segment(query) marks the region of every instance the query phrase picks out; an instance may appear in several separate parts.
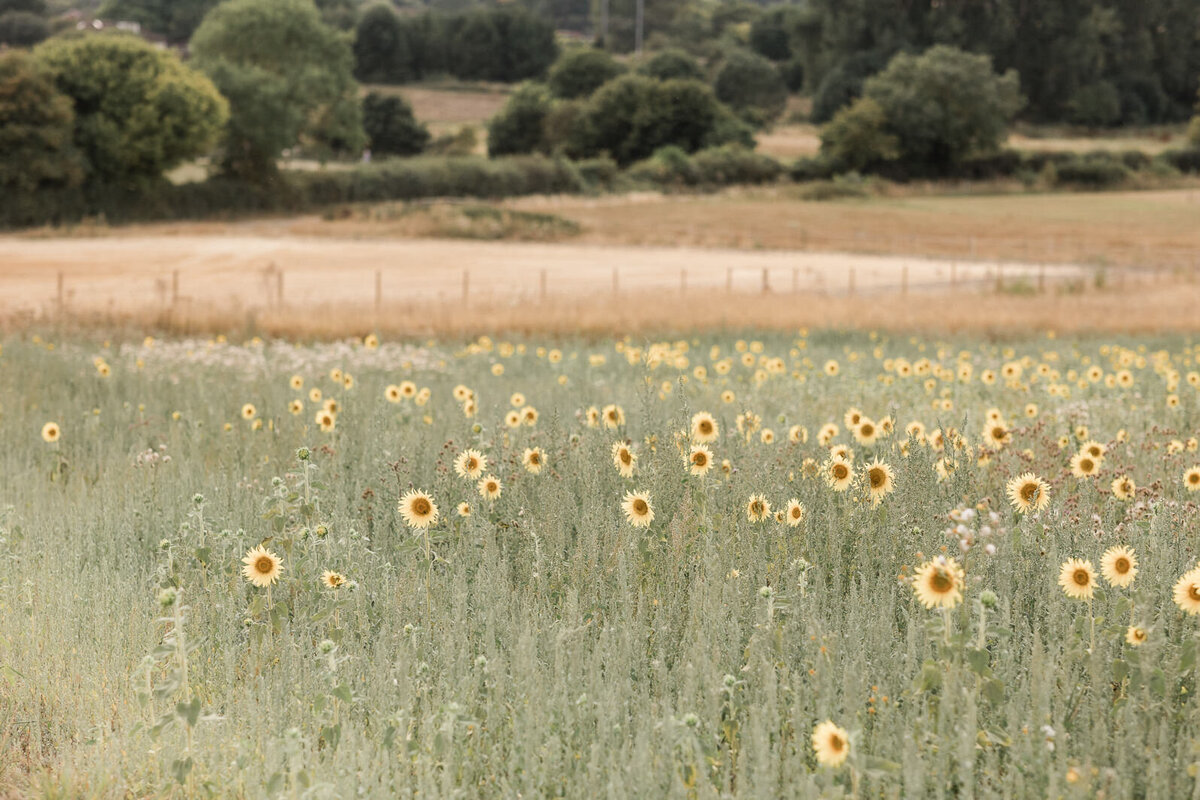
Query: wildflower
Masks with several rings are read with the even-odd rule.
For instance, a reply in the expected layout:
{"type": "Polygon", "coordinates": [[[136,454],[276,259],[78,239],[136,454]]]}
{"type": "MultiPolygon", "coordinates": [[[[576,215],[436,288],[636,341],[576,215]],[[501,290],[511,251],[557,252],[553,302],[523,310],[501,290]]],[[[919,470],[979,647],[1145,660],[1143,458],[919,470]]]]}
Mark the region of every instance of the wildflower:
{"type": "Polygon", "coordinates": [[[940,608],[952,609],[962,601],[962,591],[964,579],[964,573],[960,565],[955,561],[942,556],[938,556],[917,568],[913,580],[913,588],[917,598],[927,609],[940,608]]]}
{"type": "Polygon", "coordinates": [[[1132,548],[1125,546],[1109,548],[1103,555],[1101,561],[1101,572],[1105,579],[1110,585],[1120,588],[1124,588],[1130,585],[1138,572],[1136,556],[1132,548]]]}
{"type": "Polygon", "coordinates": [[[471,516],[472,510],[470,504],[464,501],[457,506],[457,512],[459,517],[466,518],[471,516]]]}
{"type": "Polygon", "coordinates": [[[1200,568],[1193,568],[1178,579],[1173,588],[1173,600],[1180,609],[1191,615],[1200,614],[1200,568]]]}
{"type": "Polygon", "coordinates": [[[499,479],[489,474],[477,482],[477,488],[480,494],[484,499],[495,500],[501,496],[502,492],[502,485],[499,479]]]}
{"type": "Polygon", "coordinates": [[[751,495],[747,503],[746,510],[747,517],[750,522],[760,522],[770,516],[770,507],[768,502],[764,496],[760,494],[751,495]]]}
{"type": "Polygon", "coordinates": [[[331,570],[327,570],[322,573],[321,581],[327,588],[334,589],[339,588],[345,584],[346,580],[345,576],[337,572],[331,570]]]}
{"type": "Polygon", "coordinates": [[[619,405],[611,404],[604,407],[602,411],[602,417],[603,423],[606,428],[615,429],[625,424],[625,415],[623,410],[619,405]]]}
{"type": "Polygon", "coordinates": [[[523,458],[523,465],[527,472],[536,475],[542,471],[545,463],[545,454],[543,450],[537,447],[524,449],[523,458]]]}
{"type": "Polygon", "coordinates": [[[1118,499],[1124,501],[1131,499],[1134,495],[1136,490],[1136,486],[1133,480],[1125,474],[1112,480],[1111,489],[1114,496],[1118,499]]]}
{"type": "Polygon", "coordinates": [[[893,473],[888,465],[877,459],[864,467],[867,480],[870,499],[874,505],[878,505],[886,495],[894,491],[893,473]]]}
{"type": "Polygon", "coordinates": [[[1043,480],[1032,473],[1025,473],[1010,480],[1007,485],[1007,492],[1014,509],[1022,513],[1027,513],[1031,511],[1042,511],[1049,503],[1049,485],[1043,480]]]}
{"type": "Polygon", "coordinates": [[[480,477],[486,468],[488,463],[485,455],[473,449],[466,449],[455,460],[454,465],[455,471],[461,478],[474,480],[480,477]]]}
{"type": "Polygon", "coordinates": [[[242,419],[251,420],[256,416],[257,410],[253,404],[248,403],[243,405],[241,412],[242,419]]]}
{"type": "Polygon", "coordinates": [[[654,513],[650,501],[649,493],[644,492],[627,492],[622,503],[622,508],[628,522],[635,527],[649,527],[654,518],[654,513]]]}
{"type": "Polygon", "coordinates": [[[1070,463],[1070,468],[1073,475],[1080,478],[1090,477],[1096,473],[1098,465],[1094,457],[1084,451],[1072,457],[1070,463]]]}
{"type": "Polygon", "coordinates": [[[711,452],[708,447],[702,444],[692,446],[688,457],[689,469],[690,474],[697,476],[704,476],[710,471],[713,462],[711,452]]]}
{"type": "Polygon", "coordinates": [[[277,581],[283,568],[278,556],[259,545],[249,550],[242,560],[244,565],[243,570],[243,576],[254,585],[260,587],[268,587],[277,581]]]}
{"type": "Polygon", "coordinates": [[[826,720],[815,727],[811,737],[813,748],[819,764],[823,766],[836,767],[844,763],[849,754],[850,746],[848,733],[830,720],[826,720]]]}
{"type": "Polygon", "coordinates": [[[402,398],[400,387],[397,385],[393,384],[387,386],[385,390],[385,397],[388,402],[393,403],[399,403],[402,398]]]}
{"type": "Polygon", "coordinates": [[[792,498],[788,502],[784,512],[784,521],[790,527],[797,527],[803,521],[805,514],[805,508],[798,499],[792,498]]]}
{"type": "Polygon", "coordinates": [[[828,485],[836,492],[845,492],[853,481],[853,472],[850,466],[846,461],[832,457],[827,463],[825,469],[825,478],[828,485]]]}
{"type": "Polygon", "coordinates": [[[48,443],[55,443],[61,438],[61,430],[58,424],[54,422],[46,422],[42,429],[41,434],[44,441],[48,443]]]}
{"type": "Polygon", "coordinates": [[[437,523],[438,517],[438,509],[431,496],[424,491],[416,490],[410,490],[401,497],[399,504],[399,510],[404,520],[409,527],[416,529],[425,529],[437,523]]]}
{"type": "Polygon", "coordinates": [[[1186,488],[1190,492],[1200,491],[1200,466],[1194,466],[1184,473],[1183,482],[1186,488]]]}
{"type": "Polygon", "coordinates": [[[627,445],[618,441],[612,446],[612,453],[613,461],[620,475],[627,478],[632,477],[636,463],[637,457],[627,445]]]}
{"type": "Polygon", "coordinates": [[[1058,582],[1067,596],[1072,599],[1089,600],[1093,597],[1096,581],[1094,569],[1090,561],[1073,558],[1063,563],[1061,567],[1058,582]]]}
{"type": "Polygon", "coordinates": [[[1141,627],[1130,625],[1127,629],[1125,637],[1125,641],[1132,646],[1137,647],[1145,643],[1147,639],[1147,631],[1141,627]]]}

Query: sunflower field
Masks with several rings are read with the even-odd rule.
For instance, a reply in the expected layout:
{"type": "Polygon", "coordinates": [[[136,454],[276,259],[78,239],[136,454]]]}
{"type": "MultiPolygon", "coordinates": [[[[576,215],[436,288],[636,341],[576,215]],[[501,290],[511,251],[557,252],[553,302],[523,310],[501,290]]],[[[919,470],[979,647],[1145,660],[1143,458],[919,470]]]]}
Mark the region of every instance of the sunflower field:
{"type": "Polygon", "coordinates": [[[666,341],[573,339],[380,342],[376,337],[320,344],[193,339],[127,341],[9,336],[0,354],[0,797],[522,798],[1176,798],[1200,796],[1200,727],[1197,644],[1200,639],[1200,344],[1185,337],[924,339],[891,333],[743,332],[666,341]]]}

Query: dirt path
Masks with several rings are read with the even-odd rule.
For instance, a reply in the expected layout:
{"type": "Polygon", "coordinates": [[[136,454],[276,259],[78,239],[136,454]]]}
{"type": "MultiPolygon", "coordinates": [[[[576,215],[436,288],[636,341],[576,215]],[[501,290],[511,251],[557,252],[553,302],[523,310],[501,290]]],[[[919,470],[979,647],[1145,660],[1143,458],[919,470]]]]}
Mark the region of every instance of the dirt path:
{"type": "MultiPolygon", "coordinates": [[[[540,296],[544,284],[547,295],[612,296],[615,270],[620,293],[731,288],[735,291],[761,291],[765,279],[773,292],[806,291],[847,292],[899,287],[905,278],[912,289],[950,283],[952,271],[959,282],[992,280],[996,263],[944,261],[917,257],[854,255],[810,252],[429,240],[398,240],[256,235],[147,236],[45,239],[0,237],[0,312],[44,310],[57,301],[58,275],[62,273],[65,302],[75,309],[144,309],[169,303],[177,273],[179,297],[190,303],[247,308],[274,306],[281,290],[286,305],[373,304],[378,270],[384,302],[457,301],[463,294],[464,272],[471,301],[515,299],[540,296]]],[[[1022,275],[1035,282],[1039,266],[1009,262],[1002,267],[1006,279],[1022,275]]],[[[1076,266],[1046,267],[1049,279],[1078,273],[1076,266]]]]}

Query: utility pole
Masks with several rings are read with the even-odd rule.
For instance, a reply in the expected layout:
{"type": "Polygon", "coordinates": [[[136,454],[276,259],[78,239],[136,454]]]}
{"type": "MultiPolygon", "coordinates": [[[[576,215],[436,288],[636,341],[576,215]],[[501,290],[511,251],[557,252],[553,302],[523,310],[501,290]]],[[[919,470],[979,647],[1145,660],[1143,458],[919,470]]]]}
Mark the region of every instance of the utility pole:
{"type": "Polygon", "coordinates": [[[635,55],[640,56],[642,52],[644,28],[644,0],[637,0],[636,5],[635,38],[635,55]]]}

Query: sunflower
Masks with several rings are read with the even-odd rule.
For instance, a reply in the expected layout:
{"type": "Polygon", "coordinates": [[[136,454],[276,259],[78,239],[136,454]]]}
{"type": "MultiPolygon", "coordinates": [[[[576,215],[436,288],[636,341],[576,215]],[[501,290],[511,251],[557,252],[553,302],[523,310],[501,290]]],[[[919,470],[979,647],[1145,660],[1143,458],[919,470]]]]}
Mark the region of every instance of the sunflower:
{"type": "Polygon", "coordinates": [[[303,413],[304,407],[303,401],[297,398],[290,401],[288,408],[290,413],[297,416],[303,413]]]}
{"type": "Polygon", "coordinates": [[[866,447],[872,446],[878,438],[879,434],[879,429],[873,421],[863,416],[858,425],[851,428],[854,437],[858,443],[866,447]]]}
{"type": "Polygon", "coordinates": [[[854,459],[854,452],[848,445],[840,444],[830,448],[830,458],[844,461],[849,464],[852,464],[854,459]]]}
{"type": "Polygon", "coordinates": [[[1096,583],[1095,571],[1090,561],[1073,558],[1064,562],[1061,567],[1058,582],[1067,596],[1073,599],[1090,600],[1093,595],[1096,583]]]}
{"type": "Polygon", "coordinates": [[[289,383],[290,387],[294,390],[298,390],[302,389],[303,385],[303,377],[298,374],[291,376],[289,383]]]}
{"type": "Polygon", "coordinates": [[[984,438],[987,445],[996,450],[1002,449],[1007,444],[1011,441],[1011,434],[1002,421],[996,421],[989,424],[984,431],[984,438]]]}
{"type": "Polygon", "coordinates": [[[1133,581],[1138,571],[1138,561],[1132,548],[1126,546],[1110,547],[1103,555],[1101,561],[1101,571],[1104,578],[1110,585],[1121,588],[1129,586],[1133,581]]]}
{"type": "Polygon", "coordinates": [[[324,410],[335,416],[341,412],[341,404],[334,398],[330,397],[325,399],[323,406],[324,410]]]}
{"type": "Polygon", "coordinates": [[[257,410],[253,404],[248,403],[243,405],[241,412],[242,419],[251,420],[257,415],[257,410]]]}
{"type": "Polygon", "coordinates": [[[525,395],[519,392],[515,392],[510,397],[510,404],[515,408],[520,408],[526,404],[526,400],[525,395]]]}
{"type": "Polygon", "coordinates": [[[319,403],[322,399],[323,395],[321,389],[314,387],[310,390],[308,395],[310,402],[315,403],[319,403]]]}
{"type": "Polygon", "coordinates": [[[654,512],[650,503],[649,493],[644,492],[627,492],[622,503],[622,508],[628,522],[635,527],[649,527],[654,518],[654,512]]]}
{"type": "Polygon", "coordinates": [[[1191,615],[1200,614],[1200,568],[1193,568],[1178,579],[1173,588],[1173,599],[1180,609],[1191,615]]]}
{"type": "Polygon", "coordinates": [[[455,470],[460,478],[472,480],[478,479],[486,469],[488,462],[485,455],[473,449],[467,449],[458,455],[454,463],[455,470]]]}
{"type": "Polygon", "coordinates": [[[705,445],[702,444],[692,445],[688,458],[689,470],[690,474],[701,477],[705,475],[710,471],[713,462],[711,450],[705,445]]]}
{"type": "Polygon", "coordinates": [[[844,763],[849,754],[850,744],[848,732],[830,720],[826,720],[815,727],[811,737],[812,744],[818,763],[823,766],[836,767],[844,763]]]}
{"type": "Polygon", "coordinates": [[[1200,491],[1200,466],[1193,466],[1184,473],[1183,478],[1183,483],[1189,492],[1193,492],[1200,491]]]}
{"type": "Polygon", "coordinates": [[[892,493],[895,487],[891,467],[877,459],[873,461],[864,467],[864,473],[867,479],[870,499],[874,505],[878,505],[886,495],[892,493]]]}
{"type": "Polygon", "coordinates": [[[1111,490],[1114,496],[1118,499],[1124,501],[1128,500],[1134,497],[1136,490],[1136,486],[1133,480],[1126,475],[1121,475],[1113,480],[1111,486],[1111,490]]]}
{"type": "Polygon", "coordinates": [[[585,415],[588,427],[593,428],[597,428],[600,426],[601,416],[600,410],[594,406],[587,408],[585,415]]]}
{"type": "Polygon", "coordinates": [[[804,426],[798,425],[794,425],[789,428],[788,435],[788,441],[792,444],[801,444],[808,442],[808,431],[804,426]]]}
{"type": "Polygon", "coordinates": [[[962,601],[962,592],[964,581],[964,571],[957,561],[940,555],[918,567],[914,575],[913,582],[914,592],[917,598],[927,609],[940,608],[952,609],[962,601]]]}
{"type": "Polygon", "coordinates": [[[515,410],[511,410],[505,415],[504,422],[507,427],[514,429],[519,427],[521,423],[521,417],[519,412],[515,410]]]}
{"type": "Polygon", "coordinates": [[[637,457],[625,443],[618,441],[613,444],[612,451],[613,462],[621,476],[628,478],[633,476],[635,465],[636,465],[637,457]]]}
{"type": "Polygon", "coordinates": [[[858,425],[864,416],[862,411],[855,407],[849,407],[843,415],[843,421],[848,428],[852,428],[858,425]]]}
{"type": "Polygon", "coordinates": [[[458,504],[457,509],[458,516],[463,518],[470,517],[472,513],[472,507],[465,501],[458,504]]]}
{"type": "Polygon", "coordinates": [[[819,430],[817,437],[818,442],[822,447],[827,447],[834,437],[838,436],[839,430],[837,425],[833,423],[828,423],[819,430]]]}
{"type": "Polygon", "coordinates": [[[1070,463],[1071,472],[1075,477],[1082,478],[1086,478],[1095,475],[1099,465],[1096,461],[1090,454],[1084,452],[1077,454],[1071,458],[1070,463]]]}
{"type": "Polygon", "coordinates": [[[784,521],[790,527],[796,527],[800,525],[804,518],[805,514],[805,507],[798,499],[792,498],[788,502],[784,512],[784,521]]]}
{"type": "Polygon", "coordinates": [[[1127,629],[1125,637],[1125,641],[1130,645],[1134,647],[1140,646],[1146,642],[1148,634],[1146,630],[1138,626],[1130,625],[1127,629]]]}
{"type": "Polygon", "coordinates": [[[457,384],[452,391],[452,395],[456,401],[461,403],[466,401],[473,396],[472,390],[464,384],[457,384]]]}
{"type": "Polygon", "coordinates": [[[540,448],[526,448],[523,454],[523,464],[527,472],[535,475],[539,474],[542,470],[545,464],[545,452],[540,448]]]}
{"type": "Polygon", "coordinates": [[[48,443],[55,443],[61,438],[61,429],[57,423],[53,422],[46,422],[41,431],[41,435],[44,441],[48,443]]]}
{"type": "Polygon", "coordinates": [[[403,495],[399,502],[399,510],[402,517],[409,527],[417,529],[425,529],[437,523],[438,518],[438,509],[431,495],[421,490],[410,490],[403,495]]]}
{"type": "Polygon", "coordinates": [[[97,372],[100,377],[105,378],[109,377],[111,373],[111,369],[109,365],[105,362],[101,362],[96,366],[97,372]]]}
{"type": "Polygon", "coordinates": [[[762,494],[751,495],[747,503],[746,510],[747,517],[750,522],[760,522],[769,517],[771,512],[769,503],[762,494]]]}
{"type": "Polygon", "coordinates": [[[413,398],[417,393],[417,387],[415,383],[411,381],[402,381],[399,387],[402,395],[406,398],[413,398]]]}
{"type": "Polygon", "coordinates": [[[399,403],[402,398],[402,394],[398,385],[393,384],[387,386],[385,390],[385,397],[388,402],[393,403],[399,403]]]}
{"type": "Polygon", "coordinates": [[[320,410],[315,416],[315,421],[321,431],[326,433],[331,432],[336,428],[336,416],[332,413],[326,410],[320,410]]]}
{"type": "Polygon", "coordinates": [[[1017,512],[1026,513],[1033,511],[1041,511],[1048,506],[1050,499],[1049,493],[1050,487],[1046,482],[1032,473],[1025,473],[1011,479],[1008,483],[1006,489],[1011,503],[1017,512]]]}
{"type": "Polygon", "coordinates": [[[1105,445],[1094,440],[1090,440],[1083,443],[1080,448],[1081,452],[1086,453],[1099,463],[1103,462],[1107,449],[1105,445]]]}
{"type": "Polygon", "coordinates": [[[906,435],[908,439],[917,441],[919,443],[924,443],[926,439],[926,427],[922,422],[914,420],[908,423],[905,429],[906,435]]]}
{"type": "Polygon", "coordinates": [[[525,406],[521,411],[521,415],[522,423],[527,426],[533,426],[537,423],[539,416],[537,409],[531,406],[525,406]]]}
{"type": "Polygon", "coordinates": [[[502,493],[502,485],[499,479],[492,475],[488,475],[479,480],[477,484],[477,488],[481,497],[493,501],[499,498],[502,493]]]}
{"type": "Polygon", "coordinates": [[[615,429],[625,424],[625,415],[623,410],[619,405],[611,404],[604,407],[602,411],[602,420],[605,427],[611,429],[615,429]]]}
{"type": "Polygon", "coordinates": [[[249,550],[242,560],[244,566],[242,571],[245,578],[257,587],[268,587],[277,581],[283,569],[281,562],[278,556],[267,550],[261,544],[249,550]]]}
{"type": "Polygon", "coordinates": [[[849,463],[836,457],[831,457],[825,467],[825,478],[828,485],[836,492],[843,492],[848,490],[853,480],[853,471],[849,463]]]}
{"type": "Polygon", "coordinates": [[[321,582],[327,587],[331,589],[336,589],[344,585],[347,582],[345,576],[337,572],[330,570],[325,570],[321,577],[321,582]]]}

